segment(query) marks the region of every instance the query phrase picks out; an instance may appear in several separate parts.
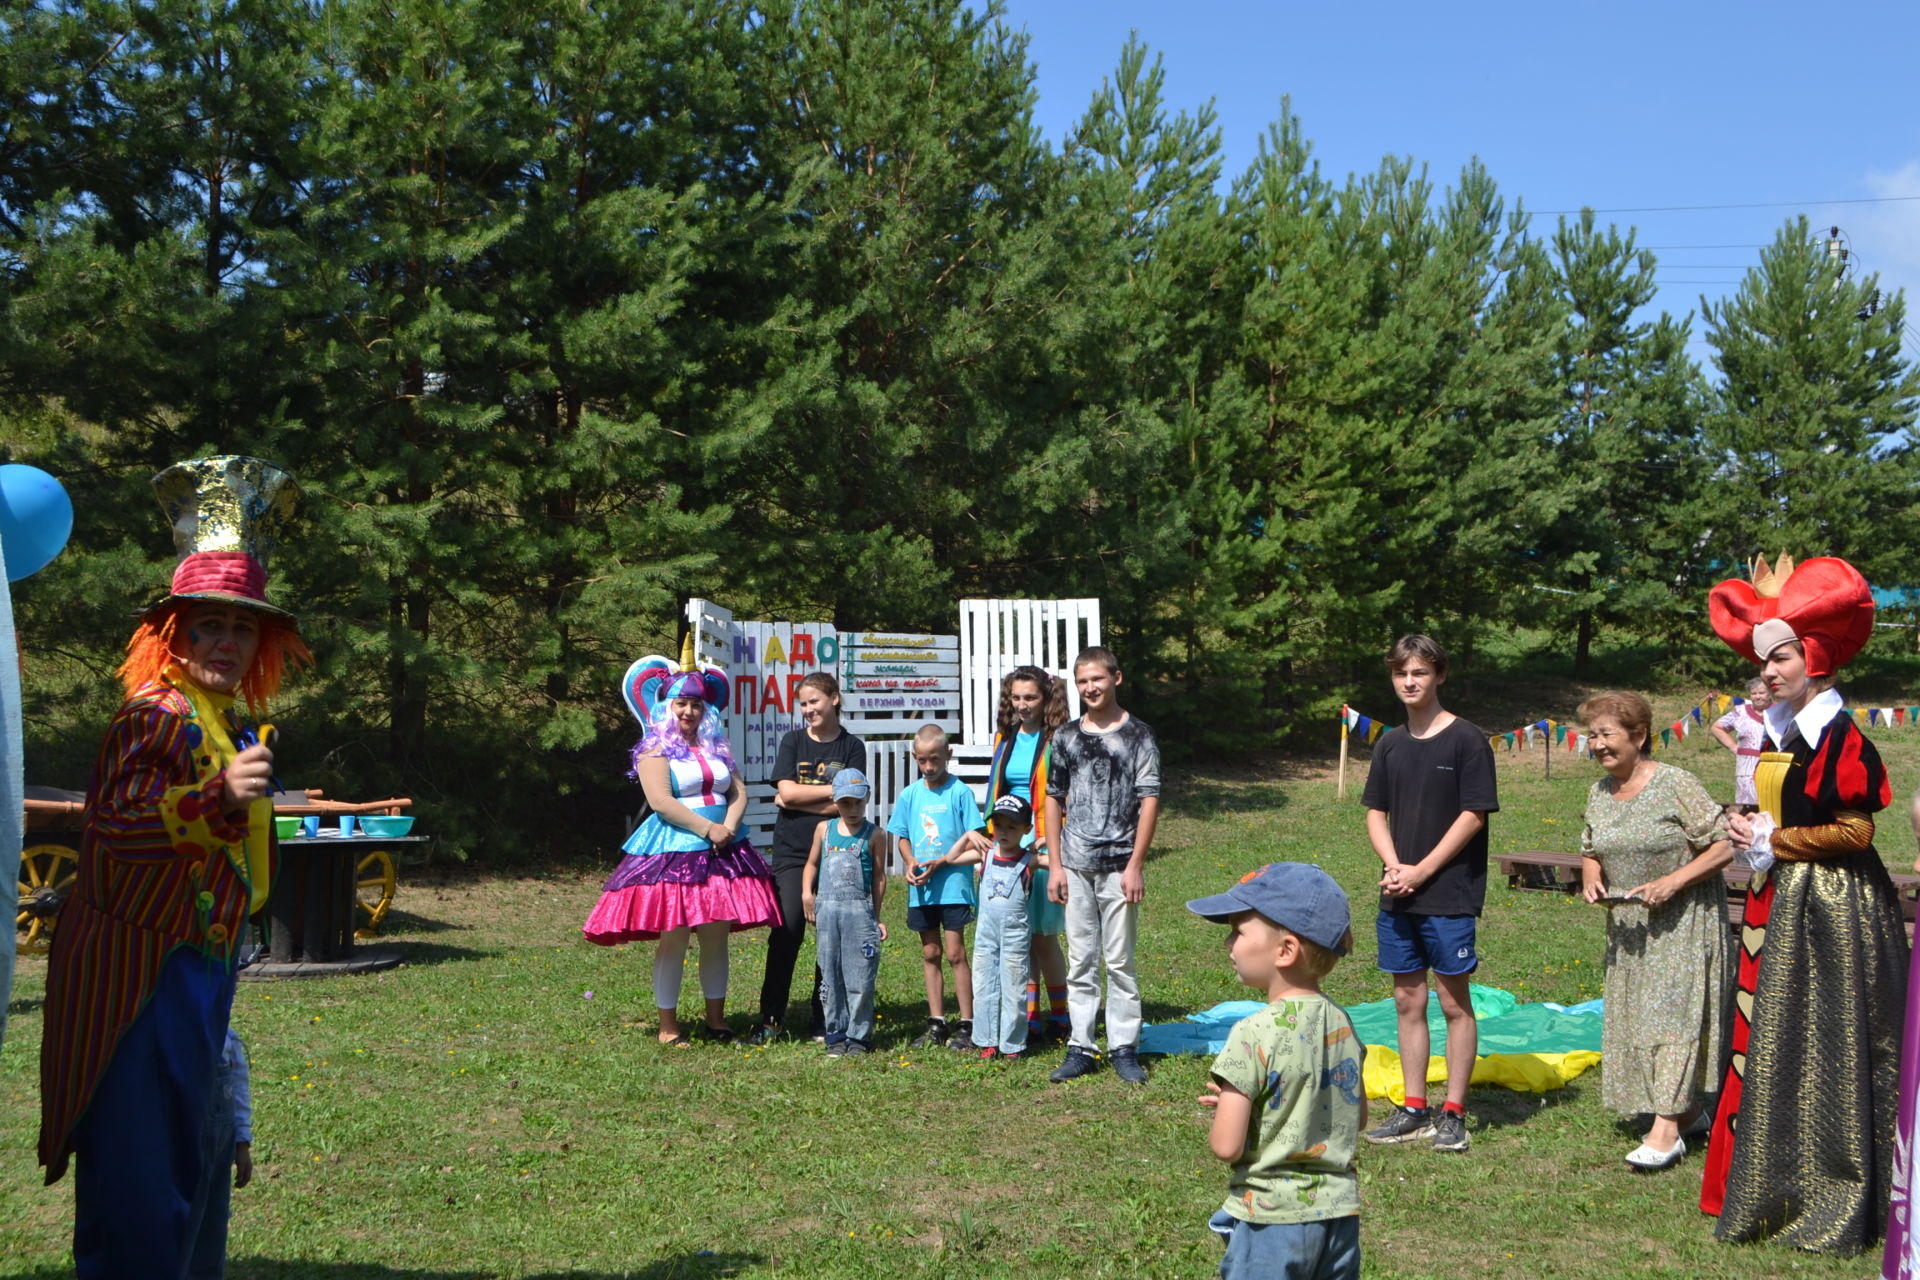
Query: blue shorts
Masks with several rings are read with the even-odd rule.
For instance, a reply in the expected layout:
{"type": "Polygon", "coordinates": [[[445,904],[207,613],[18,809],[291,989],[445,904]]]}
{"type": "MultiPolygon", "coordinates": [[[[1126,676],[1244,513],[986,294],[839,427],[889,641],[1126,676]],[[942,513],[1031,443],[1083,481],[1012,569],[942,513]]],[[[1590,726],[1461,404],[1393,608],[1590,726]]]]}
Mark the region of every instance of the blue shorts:
{"type": "Polygon", "coordinates": [[[1226,1251],[1219,1270],[1224,1280],[1358,1280],[1361,1275],[1358,1215],[1300,1223],[1257,1224],[1237,1219],[1222,1209],[1212,1216],[1207,1226],[1225,1239],[1226,1251]]]}
{"type": "Polygon", "coordinates": [[[937,930],[960,932],[975,918],[974,907],[964,903],[918,905],[908,907],[906,918],[908,928],[918,935],[937,930]]]}
{"type": "Polygon", "coordinates": [[[1380,911],[1376,920],[1378,969],[1391,974],[1409,974],[1430,970],[1439,976],[1457,976],[1473,972],[1479,964],[1476,949],[1476,917],[1469,915],[1421,915],[1380,911]]]}

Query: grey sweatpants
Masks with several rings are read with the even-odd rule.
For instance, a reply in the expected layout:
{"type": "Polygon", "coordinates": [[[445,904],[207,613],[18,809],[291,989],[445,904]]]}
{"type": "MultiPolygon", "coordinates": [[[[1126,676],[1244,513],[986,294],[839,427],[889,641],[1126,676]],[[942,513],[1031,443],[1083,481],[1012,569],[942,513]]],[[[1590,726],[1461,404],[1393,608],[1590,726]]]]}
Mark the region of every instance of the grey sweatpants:
{"type": "Polygon", "coordinates": [[[1095,1051],[1094,1026],[1100,1007],[1100,974],[1104,964],[1107,990],[1106,1025],[1109,1049],[1138,1045],[1141,1022],[1141,1002],[1134,961],[1138,905],[1125,902],[1121,887],[1122,871],[1086,872],[1065,869],[1069,895],[1065,908],[1069,956],[1068,997],[1072,1045],[1095,1051]]]}
{"type": "Polygon", "coordinates": [[[826,1037],[829,1045],[848,1039],[870,1047],[880,951],[879,931],[870,896],[844,899],[815,899],[815,931],[826,1037]]]}

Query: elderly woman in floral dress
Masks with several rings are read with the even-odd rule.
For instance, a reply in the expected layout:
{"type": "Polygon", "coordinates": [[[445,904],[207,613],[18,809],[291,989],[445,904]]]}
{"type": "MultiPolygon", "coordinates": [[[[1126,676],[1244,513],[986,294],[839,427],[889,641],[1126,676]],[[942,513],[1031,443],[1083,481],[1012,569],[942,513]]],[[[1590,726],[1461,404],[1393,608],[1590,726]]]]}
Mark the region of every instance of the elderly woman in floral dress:
{"type": "Polygon", "coordinates": [[[1652,1172],[1673,1166],[1687,1154],[1685,1135],[1706,1131],[1700,1099],[1713,1082],[1725,1052],[1733,975],[1721,871],[1732,861],[1721,808],[1692,773],[1651,760],[1651,707],[1634,693],[1600,693],[1583,704],[1578,714],[1588,728],[1592,754],[1607,772],[1590,790],[1582,842],[1584,897],[1608,906],[1603,1043],[1603,1103],[1618,1113],[1653,1117],[1642,1144],[1624,1158],[1632,1168],[1652,1172]]]}

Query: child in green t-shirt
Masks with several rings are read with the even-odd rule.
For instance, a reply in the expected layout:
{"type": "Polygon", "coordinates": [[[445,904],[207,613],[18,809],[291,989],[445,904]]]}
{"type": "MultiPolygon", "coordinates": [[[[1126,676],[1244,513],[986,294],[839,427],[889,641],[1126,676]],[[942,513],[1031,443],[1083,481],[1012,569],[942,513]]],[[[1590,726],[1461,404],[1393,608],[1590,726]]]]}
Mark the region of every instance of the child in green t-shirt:
{"type": "Polygon", "coordinates": [[[1227,1240],[1222,1277],[1286,1277],[1290,1280],[1357,1280],[1360,1274],[1359,1201],[1354,1156],[1366,1110],[1360,1071],[1364,1051],[1344,1010],[1321,993],[1320,982],[1352,944],[1348,903],[1338,884],[1316,866],[1270,862],[1225,893],[1189,902],[1187,908],[1213,922],[1229,924],[1229,956],[1240,982],[1265,990],[1269,1006],[1235,1024],[1214,1064],[1202,1105],[1213,1110],[1209,1146],[1231,1169],[1228,1198],[1208,1226],[1227,1240]]]}

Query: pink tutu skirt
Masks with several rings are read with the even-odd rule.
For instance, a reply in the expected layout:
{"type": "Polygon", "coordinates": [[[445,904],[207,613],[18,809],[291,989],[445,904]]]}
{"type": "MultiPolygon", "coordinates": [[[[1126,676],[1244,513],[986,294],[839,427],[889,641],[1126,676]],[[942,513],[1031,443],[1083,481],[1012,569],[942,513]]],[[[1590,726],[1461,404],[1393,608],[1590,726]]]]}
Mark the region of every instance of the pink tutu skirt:
{"type": "Polygon", "coordinates": [[[624,857],[609,879],[600,898],[583,927],[584,936],[592,943],[603,945],[656,939],[673,930],[725,922],[733,932],[781,924],[782,919],[770,868],[752,844],[742,839],[724,850],[677,851],[624,857]]]}

